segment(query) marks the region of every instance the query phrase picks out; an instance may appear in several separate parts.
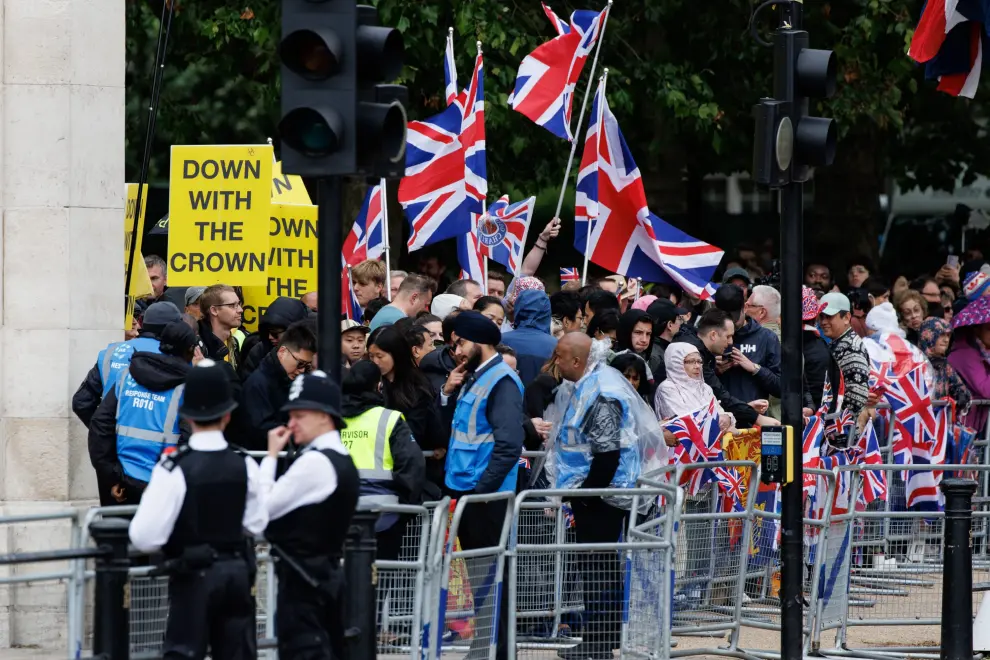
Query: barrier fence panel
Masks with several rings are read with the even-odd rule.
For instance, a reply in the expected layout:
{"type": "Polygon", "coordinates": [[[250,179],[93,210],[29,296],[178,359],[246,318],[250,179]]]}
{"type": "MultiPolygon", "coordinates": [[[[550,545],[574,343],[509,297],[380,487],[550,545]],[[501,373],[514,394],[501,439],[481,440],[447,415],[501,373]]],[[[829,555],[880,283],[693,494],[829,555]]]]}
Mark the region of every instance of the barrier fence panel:
{"type": "MultiPolygon", "coordinates": [[[[924,657],[939,657],[942,598],[943,547],[942,542],[944,512],[907,506],[907,482],[923,473],[959,471],[983,481],[990,467],[967,465],[886,465],[867,466],[885,475],[888,491],[887,498],[832,516],[833,523],[846,525],[848,529],[841,551],[845,557],[837,557],[833,573],[842,572],[846,587],[842,610],[830,609],[823,602],[816,636],[825,631],[836,630],[835,642],[823,652],[827,654],[876,657],[878,653],[924,657]],[[878,635],[877,630],[896,626],[897,633],[878,635]]],[[[864,466],[850,466],[837,469],[839,480],[849,482],[850,500],[862,489],[864,466]]],[[[989,514],[983,505],[974,505],[974,528],[986,529],[989,514]]],[[[990,576],[987,566],[974,563],[974,582],[985,582],[990,576]]],[[[979,607],[978,592],[973,592],[974,612],[979,607]]],[[[840,595],[841,581],[837,580],[835,592],[840,595]]]]}
{"type": "Polygon", "coordinates": [[[503,492],[491,494],[463,496],[456,501],[445,545],[435,632],[431,650],[436,649],[436,657],[445,652],[466,653],[467,660],[495,659],[497,639],[507,634],[502,589],[505,556],[513,510],[514,492],[503,492]]]}
{"type": "Polygon", "coordinates": [[[393,548],[379,545],[375,566],[377,570],[377,626],[379,655],[405,656],[413,660],[418,660],[422,636],[422,618],[429,543],[433,516],[430,510],[423,506],[383,505],[374,507],[380,513],[381,521],[393,523],[388,529],[378,534],[380,540],[384,536],[389,544],[394,537],[401,537],[401,544],[393,548]]]}
{"type": "MultiPolygon", "coordinates": [[[[630,595],[634,593],[637,603],[657,609],[664,603],[665,580],[651,579],[655,573],[668,576],[673,522],[665,518],[667,509],[659,505],[660,497],[677,500],[677,488],[665,486],[658,488],[614,489],[540,490],[523,491],[515,500],[508,556],[508,645],[509,657],[545,656],[547,652],[558,651],[562,656],[607,657],[617,648],[624,655],[666,657],[667,645],[658,642],[668,637],[643,636],[641,616],[630,620],[630,595]],[[656,569],[648,554],[660,556],[660,569],[656,569]],[[632,505],[642,506],[636,515],[629,515],[632,505]]],[[[665,616],[646,624],[657,627],[665,616]]]]}

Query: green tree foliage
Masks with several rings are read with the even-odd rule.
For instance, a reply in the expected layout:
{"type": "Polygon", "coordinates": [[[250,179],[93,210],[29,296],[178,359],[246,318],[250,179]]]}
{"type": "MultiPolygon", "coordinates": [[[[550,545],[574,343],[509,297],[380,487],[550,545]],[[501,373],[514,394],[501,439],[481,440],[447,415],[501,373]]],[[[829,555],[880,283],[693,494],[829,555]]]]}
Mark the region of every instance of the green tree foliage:
{"type": "MultiPolygon", "coordinates": [[[[609,18],[599,66],[609,67],[608,98],[646,179],[653,209],[662,213],[683,203],[691,223],[700,222],[700,207],[689,199],[705,174],[748,170],[752,156],[752,105],[771,92],[771,51],[756,44],[748,30],[754,3],[749,0],[639,0],[616,0],[609,18]]],[[[980,104],[940,94],[905,54],[921,7],[921,0],[807,1],[805,21],[814,47],[833,48],[839,60],[839,90],[835,98],[812,109],[819,114],[836,117],[841,132],[836,165],[817,173],[810,238],[847,254],[875,249],[880,209],[878,199],[889,176],[904,184],[950,188],[967,166],[970,178],[990,164],[990,149],[979,126],[980,104]]],[[[410,89],[410,116],[417,119],[438,111],[444,103],[442,57],[447,27],[452,25],[461,86],[470,75],[478,40],[483,41],[490,192],[541,194],[541,208],[552,207],[568,156],[568,145],[506,106],[520,59],[555,34],[537,0],[377,0],[382,22],[404,31],[407,61],[402,80],[410,89]]],[[[152,181],[166,179],[169,144],[261,142],[274,135],[278,114],[279,0],[210,0],[177,4],[152,163],[152,181]]],[[[160,5],[151,0],[128,5],[128,175],[136,176],[144,134],[160,5]]],[[[598,0],[573,6],[553,4],[558,14],[566,17],[574,7],[599,8],[598,0]]],[[[590,64],[578,86],[574,112],[576,118],[586,87],[590,64]]],[[[773,12],[767,10],[757,26],[765,37],[772,28],[773,12]]]]}

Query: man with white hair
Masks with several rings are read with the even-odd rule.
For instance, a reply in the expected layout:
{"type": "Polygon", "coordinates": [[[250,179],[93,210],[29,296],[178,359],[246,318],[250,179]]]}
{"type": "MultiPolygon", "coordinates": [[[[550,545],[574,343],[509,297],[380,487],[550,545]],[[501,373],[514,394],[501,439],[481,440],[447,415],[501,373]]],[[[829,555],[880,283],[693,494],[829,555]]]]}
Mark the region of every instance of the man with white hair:
{"type": "Polygon", "coordinates": [[[780,326],[781,294],[771,286],[763,285],[757,285],[752,290],[751,294],[745,304],[745,311],[748,316],[765,328],[770,330],[780,339],[780,326]]]}

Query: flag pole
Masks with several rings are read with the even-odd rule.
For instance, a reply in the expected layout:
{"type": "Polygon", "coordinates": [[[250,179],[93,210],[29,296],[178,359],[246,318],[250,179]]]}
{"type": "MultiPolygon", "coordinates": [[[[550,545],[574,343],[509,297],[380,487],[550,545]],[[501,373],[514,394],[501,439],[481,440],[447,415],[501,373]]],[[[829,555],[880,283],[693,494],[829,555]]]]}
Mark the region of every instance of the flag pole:
{"type": "Polygon", "coordinates": [[[386,272],[385,287],[387,299],[391,302],[390,269],[390,254],[388,204],[386,182],[386,178],[381,178],[380,181],[381,194],[380,192],[383,216],[383,238],[386,272]]]}
{"type": "MultiPolygon", "coordinates": [[[[596,158],[600,151],[600,146],[602,130],[601,124],[605,97],[605,89],[608,72],[607,66],[603,71],[600,81],[602,92],[602,103],[599,107],[598,128],[596,135],[596,158]]],[[[590,216],[587,221],[586,236],[586,243],[584,253],[584,264],[581,276],[581,281],[583,287],[587,282],[587,274],[589,262],[591,237],[592,233],[592,219],[590,216]]]]}
{"type": "MultiPolygon", "coordinates": [[[[483,282],[479,283],[482,289],[484,295],[487,295],[488,263],[488,259],[487,255],[483,255],[483,282]]],[[[478,230],[481,223],[487,215],[487,204],[486,200],[482,200],[482,214],[479,218],[479,222],[478,227],[475,228],[475,235],[477,238],[478,230]]]]}
{"type": "MultiPolygon", "coordinates": [[[[528,234],[534,218],[535,212],[535,197],[528,198],[533,201],[532,208],[526,225],[524,231],[520,247],[520,259],[524,258],[526,254],[526,242],[528,238],[528,234]]],[[[522,265],[522,260],[517,265],[516,270],[520,269],[522,265]]],[[[517,277],[514,271],[512,274],[513,278],[517,277]]]]}
{"type": "Polygon", "coordinates": [[[577,125],[574,131],[569,155],[554,217],[559,218],[572,166],[578,143],[577,135],[580,131],[584,119],[587,103],[594,78],[601,46],[603,41],[608,17],[614,0],[608,0],[599,35],[589,75],[589,80],[583,100],[577,125]]]}
{"type": "Polygon", "coordinates": [[[267,140],[268,145],[272,147],[273,151],[272,152],[272,160],[273,164],[277,162],[277,158],[275,157],[274,150],[273,142],[272,138],[268,137],[267,140]]]}

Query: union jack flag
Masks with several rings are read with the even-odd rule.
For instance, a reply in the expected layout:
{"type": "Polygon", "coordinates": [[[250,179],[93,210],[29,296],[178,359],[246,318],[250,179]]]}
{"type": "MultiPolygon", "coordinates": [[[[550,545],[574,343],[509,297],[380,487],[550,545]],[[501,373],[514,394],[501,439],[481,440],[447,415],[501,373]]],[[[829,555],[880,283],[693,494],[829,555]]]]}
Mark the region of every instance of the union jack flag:
{"type": "Polygon", "coordinates": [[[471,214],[481,212],[481,203],[468,195],[465,178],[466,164],[466,151],[461,139],[462,109],[456,103],[438,114],[424,120],[410,122],[407,127],[406,172],[398,187],[398,199],[410,224],[409,252],[433,243],[465,234],[471,230],[471,214]]]}
{"type": "Polygon", "coordinates": [[[353,290],[351,274],[347,261],[342,255],[341,297],[342,313],[346,318],[351,319],[360,323],[362,319],[362,310],[353,290]]]}
{"type": "Polygon", "coordinates": [[[369,187],[360,211],[343,246],[343,254],[346,264],[352,266],[368,259],[378,259],[384,251],[384,231],[385,215],[383,189],[381,185],[369,187]]]}
{"type": "Polygon", "coordinates": [[[532,197],[510,205],[508,195],[504,195],[489,207],[486,214],[481,218],[476,229],[477,241],[479,253],[505,266],[512,275],[516,275],[521,262],[524,245],[536,199],[532,197]]]}
{"type": "MultiPolygon", "coordinates": [[[[820,415],[814,415],[808,421],[803,432],[802,455],[802,461],[804,469],[816,469],[821,467],[822,442],[824,437],[824,424],[820,415]]],[[[805,472],[803,480],[803,491],[810,497],[814,497],[817,483],[817,476],[805,472]]]]}
{"type": "Polygon", "coordinates": [[[939,80],[938,89],[951,95],[973,98],[978,87],[985,50],[984,42],[987,38],[984,28],[986,18],[984,2],[980,0],[929,0],[924,8],[909,50],[909,56],[917,62],[926,64],[926,78],[939,80]]]}
{"type": "Polygon", "coordinates": [[[887,361],[880,362],[871,359],[871,365],[868,380],[868,387],[870,392],[881,396],[885,393],[887,388],[894,378],[893,366],[891,362],[887,361]]]}
{"type": "Polygon", "coordinates": [[[696,240],[650,213],[640,172],[605,99],[605,80],[603,76],[596,93],[577,184],[575,216],[575,248],[583,254],[586,250],[590,260],[612,272],[653,282],[675,283],[695,295],[703,296],[723,253],[719,248],[696,240]]]}
{"type": "Polygon", "coordinates": [[[580,281],[580,276],[579,269],[575,267],[571,268],[560,268],[560,277],[561,285],[565,284],[568,282],[576,282],[580,281]]]}
{"type": "Polygon", "coordinates": [[[744,496],[743,490],[744,486],[744,481],[742,476],[736,468],[715,467],[713,470],[723,503],[722,510],[728,512],[740,512],[745,511],[744,496]]]}
{"type": "MultiPolygon", "coordinates": [[[[673,433],[680,443],[674,449],[674,462],[683,464],[721,461],[723,456],[720,441],[722,433],[719,427],[716,401],[713,397],[708,406],[688,414],[663,423],[663,428],[673,433]]],[[[716,474],[710,469],[696,469],[683,474],[680,485],[687,486],[690,494],[697,494],[704,485],[717,478],[716,474]]]]}
{"type": "Polygon", "coordinates": [[[572,13],[569,25],[565,23],[544,4],[543,7],[558,33],[557,37],[541,45],[524,58],[519,68],[514,88],[507,101],[511,107],[558,137],[572,141],[574,137],[571,129],[573,98],[576,85],[588,56],[597,41],[608,11],[608,7],[600,12],[581,10],[572,13]]]}
{"type": "MultiPolygon", "coordinates": [[[[879,441],[871,419],[865,426],[855,449],[855,463],[867,465],[878,465],[884,463],[879,447],[879,441]]],[[[882,470],[865,470],[861,473],[863,480],[860,498],[865,505],[877,500],[886,500],[887,493],[886,473],[882,470]]]]}
{"type": "Polygon", "coordinates": [[[461,267],[460,279],[471,279],[481,284],[483,288],[487,286],[485,282],[485,264],[479,248],[477,232],[471,232],[458,237],[457,244],[458,263],[461,267]]]}
{"type": "MultiPolygon", "coordinates": [[[[894,420],[894,436],[892,447],[895,463],[906,465],[928,465],[937,463],[940,455],[944,458],[944,439],[945,429],[939,430],[939,424],[933,409],[930,391],[925,378],[925,366],[922,365],[893,380],[886,392],[885,397],[891,408],[894,420]],[[941,447],[939,438],[940,432],[943,437],[941,447]]],[[[942,506],[938,485],[941,474],[928,471],[907,470],[905,476],[908,507],[923,510],[936,510],[942,506]]]]}

